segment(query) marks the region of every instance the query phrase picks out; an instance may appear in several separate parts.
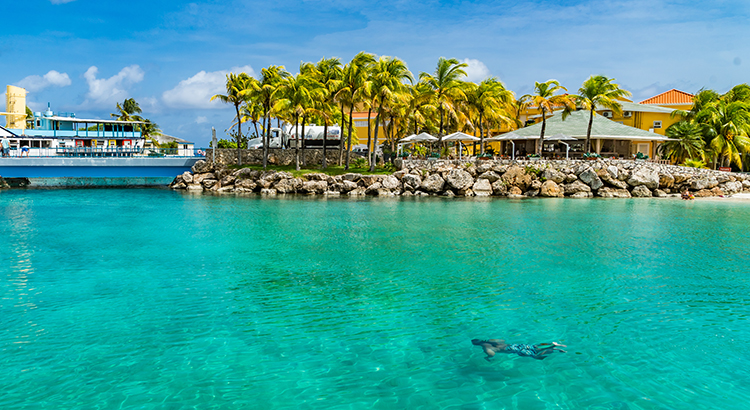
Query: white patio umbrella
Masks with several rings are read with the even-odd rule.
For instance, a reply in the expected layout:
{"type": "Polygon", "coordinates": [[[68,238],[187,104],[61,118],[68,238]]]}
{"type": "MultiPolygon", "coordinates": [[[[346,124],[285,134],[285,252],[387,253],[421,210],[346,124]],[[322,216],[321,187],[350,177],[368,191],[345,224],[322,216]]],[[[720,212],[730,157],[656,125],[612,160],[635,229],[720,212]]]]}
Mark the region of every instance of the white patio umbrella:
{"type": "MultiPolygon", "coordinates": [[[[461,132],[456,132],[442,137],[441,141],[458,141],[456,142],[465,141],[479,141],[480,138],[472,136],[468,134],[461,132]]],[[[462,157],[462,150],[459,146],[459,159],[463,158],[462,157]]]]}

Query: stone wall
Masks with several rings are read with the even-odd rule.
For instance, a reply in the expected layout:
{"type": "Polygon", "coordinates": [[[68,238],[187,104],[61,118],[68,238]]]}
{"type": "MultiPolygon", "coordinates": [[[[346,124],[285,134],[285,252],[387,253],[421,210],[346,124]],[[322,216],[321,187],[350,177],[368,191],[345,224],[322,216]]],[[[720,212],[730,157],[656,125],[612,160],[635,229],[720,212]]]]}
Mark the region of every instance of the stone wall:
{"type": "Polygon", "coordinates": [[[301,178],[295,178],[289,172],[262,171],[246,169],[232,170],[223,165],[198,161],[191,171],[177,177],[170,186],[174,189],[226,192],[256,192],[267,195],[294,193],[301,194],[407,196],[418,195],[532,197],[571,197],[578,198],[595,197],[614,198],[678,196],[687,189],[697,197],[722,196],[750,190],[750,175],[665,165],[647,162],[602,159],[594,161],[577,160],[535,161],[396,161],[400,170],[390,175],[364,175],[352,173],[338,176],[329,176],[319,173],[308,174],[301,178]]]}
{"type": "MultiPolygon", "coordinates": [[[[295,163],[295,149],[269,149],[269,155],[268,160],[270,165],[289,165],[295,163]]],[[[216,149],[216,163],[224,165],[237,165],[237,149],[216,149]]],[[[302,149],[300,152],[300,162],[310,164],[322,164],[323,149],[302,149]]],[[[263,149],[251,149],[249,150],[240,150],[242,158],[242,164],[262,164],[263,158],[263,149]]],[[[326,157],[329,164],[337,164],[339,156],[338,146],[327,148],[326,157]]],[[[208,161],[212,161],[213,157],[213,149],[206,149],[206,157],[208,161]]],[[[352,153],[352,159],[359,156],[356,154],[352,153]]],[[[345,158],[346,153],[344,153],[344,162],[345,158]]]]}

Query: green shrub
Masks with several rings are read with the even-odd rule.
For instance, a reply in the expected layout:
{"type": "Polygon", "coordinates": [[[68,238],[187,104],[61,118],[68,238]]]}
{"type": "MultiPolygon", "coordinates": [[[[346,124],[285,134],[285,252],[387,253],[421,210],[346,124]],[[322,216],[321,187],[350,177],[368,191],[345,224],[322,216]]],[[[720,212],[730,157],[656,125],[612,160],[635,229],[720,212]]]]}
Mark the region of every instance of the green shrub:
{"type": "Polygon", "coordinates": [[[367,159],[359,157],[360,158],[355,158],[352,162],[353,169],[354,168],[363,168],[367,167],[368,163],[367,159]]]}

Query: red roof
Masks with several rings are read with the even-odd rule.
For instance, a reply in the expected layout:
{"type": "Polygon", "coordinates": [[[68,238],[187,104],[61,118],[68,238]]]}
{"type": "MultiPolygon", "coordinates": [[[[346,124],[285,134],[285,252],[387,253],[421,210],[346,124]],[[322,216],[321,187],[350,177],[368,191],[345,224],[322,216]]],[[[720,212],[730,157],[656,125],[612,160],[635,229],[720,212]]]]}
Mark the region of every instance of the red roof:
{"type": "Polygon", "coordinates": [[[694,95],[675,89],[670,90],[647,99],[640,102],[640,104],[692,104],[694,95]]]}

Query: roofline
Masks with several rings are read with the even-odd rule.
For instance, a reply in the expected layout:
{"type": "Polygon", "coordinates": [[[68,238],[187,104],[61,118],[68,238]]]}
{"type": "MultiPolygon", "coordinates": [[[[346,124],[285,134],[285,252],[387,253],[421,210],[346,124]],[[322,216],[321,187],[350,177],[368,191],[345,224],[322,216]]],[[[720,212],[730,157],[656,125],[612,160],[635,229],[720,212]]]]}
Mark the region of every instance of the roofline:
{"type": "Polygon", "coordinates": [[[112,120],[90,119],[85,119],[73,117],[65,117],[52,116],[48,117],[41,117],[50,120],[65,122],[84,123],[91,123],[114,124],[145,124],[145,121],[130,121],[112,120]]]}

